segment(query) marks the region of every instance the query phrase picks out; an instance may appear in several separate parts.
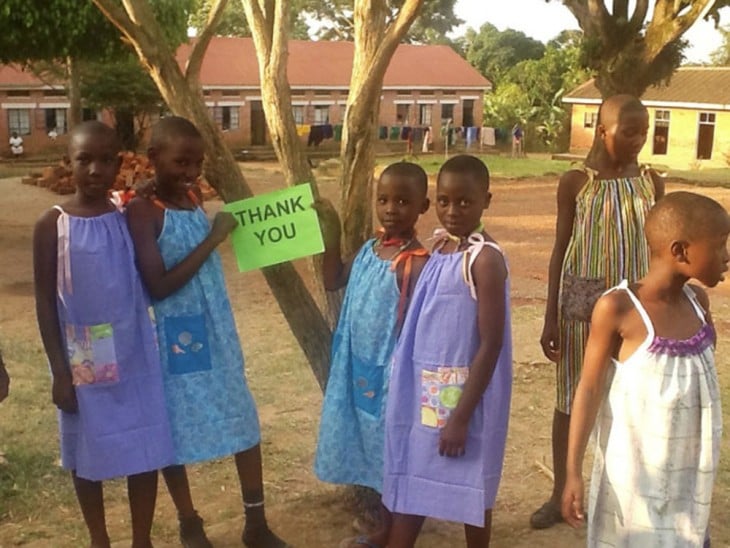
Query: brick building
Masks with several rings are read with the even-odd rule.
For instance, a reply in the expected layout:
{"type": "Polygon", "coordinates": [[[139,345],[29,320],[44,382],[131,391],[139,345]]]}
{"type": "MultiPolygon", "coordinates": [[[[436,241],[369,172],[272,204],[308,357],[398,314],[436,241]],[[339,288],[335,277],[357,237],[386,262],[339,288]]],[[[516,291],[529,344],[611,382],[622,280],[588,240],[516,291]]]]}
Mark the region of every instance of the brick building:
{"type": "MultiPolygon", "coordinates": [[[[681,67],[675,73],[667,86],[655,86],[648,89],[641,98],[650,115],[648,140],[640,156],[640,161],[682,169],[688,169],[703,165],[710,167],[727,167],[730,155],[730,67],[681,67]]],[[[592,79],[563,97],[563,101],[572,105],[571,126],[571,152],[584,153],[589,150],[593,139],[601,96],[592,79]]]]}
{"type": "MultiPolygon", "coordinates": [[[[481,127],[483,108],[483,94],[491,89],[491,84],[448,46],[404,45],[398,47],[385,75],[380,112],[380,134],[396,141],[403,135],[402,128],[431,127],[435,142],[440,139],[442,124],[449,118],[456,127],[481,127]]],[[[260,94],[258,65],[252,39],[215,37],[211,42],[202,66],[201,77],[206,103],[230,145],[236,147],[267,144],[268,138],[260,94]]],[[[302,41],[289,41],[288,75],[292,91],[292,108],[301,138],[308,141],[313,128],[327,128],[327,136],[336,140],[339,136],[348,92],[354,45],[350,42],[302,41]]],[[[38,151],[49,144],[48,133],[54,126],[59,134],[64,133],[68,101],[62,88],[54,89],[29,74],[11,66],[0,66],[0,141],[6,148],[11,131],[18,131],[24,138],[27,152],[38,151]]],[[[189,45],[183,45],[177,53],[182,64],[191,50],[189,45]]]]}

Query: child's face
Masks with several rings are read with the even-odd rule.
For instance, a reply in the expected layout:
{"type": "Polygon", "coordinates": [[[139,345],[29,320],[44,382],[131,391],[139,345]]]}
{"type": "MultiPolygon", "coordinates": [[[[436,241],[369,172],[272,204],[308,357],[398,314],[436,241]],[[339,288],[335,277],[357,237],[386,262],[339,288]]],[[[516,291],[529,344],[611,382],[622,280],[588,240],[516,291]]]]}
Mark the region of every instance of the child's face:
{"type": "Polygon", "coordinates": [[[416,181],[412,177],[386,174],[379,179],[376,191],[376,215],[380,224],[385,230],[387,235],[391,237],[411,237],[416,223],[420,214],[424,213],[428,208],[428,200],[416,181]]]}
{"type": "Polygon", "coordinates": [[[620,114],[617,122],[602,128],[604,144],[607,152],[612,160],[623,163],[636,162],[639,154],[647,139],[649,124],[649,116],[647,111],[635,109],[626,111],[620,114]]]}
{"type": "Polygon", "coordinates": [[[479,183],[473,175],[445,172],[440,175],[437,186],[436,205],[436,213],[441,224],[450,234],[461,237],[465,237],[469,235],[479,226],[483,212],[488,206],[491,199],[491,194],[483,189],[483,185],[479,183]]]}
{"type": "Polygon", "coordinates": [[[690,243],[687,249],[687,261],[691,271],[687,273],[708,287],[713,287],[724,280],[724,274],[728,269],[729,256],[727,246],[728,236],[730,232],[730,218],[725,218],[725,230],[715,235],[690,243]]]}
{"type": "Polygon", "coordinates": [[[69,148],[70,165],[72,172],[72,179],[79,193],[86,198],[105,198],[115,182],[121,161],[116,144],[110,136],[101,136],[82,133],[74,136],[69,148]]]}
{"type": "Polygon", "coordinates": [[[204,157],[204,146],[201,138],[183,136],[179,137],[170,137],[164,145],[149,150],[149,157],[154,167],[157,185],[169,191],[179,191],[184,192],[191,184],[195,183],[201,174],[204,157]]]}

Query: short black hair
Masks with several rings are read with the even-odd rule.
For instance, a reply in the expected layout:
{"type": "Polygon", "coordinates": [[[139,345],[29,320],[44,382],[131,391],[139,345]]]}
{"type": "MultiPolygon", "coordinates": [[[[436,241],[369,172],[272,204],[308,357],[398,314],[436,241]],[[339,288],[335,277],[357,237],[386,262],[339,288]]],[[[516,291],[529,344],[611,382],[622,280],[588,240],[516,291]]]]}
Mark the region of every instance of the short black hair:
{"type": "Polygon", "coordinates": [[[172,138],[185,137],[202,139],[201,133],[193,123],[184,117],[176,116],[168,116],[161,119],[152,129],[149,146],[156,148],[164,147],[172,138]]]}
{"type": "Polygon", "coordinates": [[[622,114],[629,112],[648,112],[646,106],[635,96],[628,94],[618,94],[606,98],[599,107],[598,116],[598,124],[608,125],[613,122],[618,122],[622,114]]]}
{"type": "Polygon", "coordinates": [[[412,162],[400,161],[389,165],[384,169],[380,176],[381,178],[387,175],[408,178],[412,179],[418,186],[418,190],[422,192],[425,197],[428,191],[428,176],[421,166],[412,162]]]}
{"type": "Polygon", "coordinates": [[[117,133],[113,128],[97,120],[91,120],[80,123],[73,127],[69,133],[68,148],[69,153],[70,153],[76,139],[81,136],[96,138],[106,138],[114,149],[114,152],[119,152],[121,149],[121,142],[117,133]]]}
{"type": "Polygon", "coordinates": [[[481,160],[475,156],[466,154],[463,154],[454,156],[446,161],[439,170],[437,182],[439,181],[443,173],[450,173],[468,175],[472,176],[483,188],[483,190],[488,191],[490,184],[490,175],[487,165],[481,160]]]}

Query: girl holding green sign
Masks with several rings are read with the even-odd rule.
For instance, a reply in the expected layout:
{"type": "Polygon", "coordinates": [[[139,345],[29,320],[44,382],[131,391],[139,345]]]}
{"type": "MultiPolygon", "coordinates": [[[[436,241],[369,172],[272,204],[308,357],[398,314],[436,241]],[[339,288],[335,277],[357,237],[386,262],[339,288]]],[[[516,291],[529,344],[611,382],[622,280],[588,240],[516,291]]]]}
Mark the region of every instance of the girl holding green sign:
{"type": "MultiPolygon", "coordinates": [[[[377,237],[367,241],[352,261],[343,262],[340,255],[340,222],[330,202],[319,202],[315,206],[320,216],[325,240],[324,281],[326,289],[335,290],[347,286],[340,318],[333,337],[330,375],[324,397],[315,465],[316,474],[321,479],[332,483],[358,485],[382,491],[384,411],[392,350],[406,311],[407,300],[418,276],[427,259],[427,252],[416,239],[415,225],[420,215],[428,209],[427,176],[420,166],[404,161],[387,166],[379,179],[376,192],[376,215],[382,227],[377,237]]],[[[365,543],[365,537],[345,540],[344,545],[365,543]]],[[[383,507],[383,520],[386,527],[390,517],[383,507]]]]}
{"type": "Polygon", "coordinates": [[[153,130],[148,154],[155,169],[154,195],[150,199],[137,197],[128,206],[128,218],[141,275],[153,299],[167,402],[176,454],[176,465],[164,469],[163,474],[180,517],[180,536],[184,547],[206,548],[211,546],[204,532],[202,521],[194,509],[184,465],[233,454],[242,491],[246,521],[241,540],[247,547],[282,548],[288,546],[269,529],[265,518],[259,424],[255,404],[245,381],[243,355],[225,285],[221,261],[215,249],[238,223],[230,213],[218,213],[211,227],[200,205],[200,196],[192,190],[200,174],[204,157],[203,140],[194,125],[184,118],[168,117],[161,120],[153,130]]]}

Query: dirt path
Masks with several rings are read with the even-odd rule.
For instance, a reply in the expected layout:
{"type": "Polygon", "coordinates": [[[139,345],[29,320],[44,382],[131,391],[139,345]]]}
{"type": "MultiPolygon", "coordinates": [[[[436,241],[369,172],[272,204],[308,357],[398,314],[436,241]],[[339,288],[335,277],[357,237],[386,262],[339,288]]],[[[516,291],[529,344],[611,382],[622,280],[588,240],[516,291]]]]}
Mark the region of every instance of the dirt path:
{"type": "MultiPolygon", "coordinates": [[[[562,525],[544,533],[529,530],[528,515],[546,499],[551,484],[535,462],[550,464],[549,437],[553,403],[553,369],[541,355],[537,341],[541,327],[548,260],[553,236],[555,179],[532,179],[517,181],[498,180],[493,183],[494,200],[486,218],[486,226],[508,253],[512,278],[514,360],[514,393],[504,475],[494,515],[493,547],[582,547],[585,534],[562,525]]],[[[316,481],[311,468],[321,395],[260,274],[237,274],[228,246],[221,247],[228,274],[228,284],[244,346],[248,378],[260,409],[263,432],[268,513],[273,527],[298,547],[332,547],[351,533],[352,516],[342,503],[342,490],[316,481]]],[[[25,444],[41,429],[48,438],[39,442],[47,454],[57,454],[52,410],[48,402],[48,382],[33,313],[31,250],[32,226],[39,214],[59,199],[40,189],[20,185],[15,179],[0,180],[0,264],[3,270],[0,279],[0,339],[11,350],[10,367],[15,377],[13,397],[0,407],[0,450],[10,454],[8,443],[25,444]],[[25,428],[17,423],[30,417],[41,425],[25,428]]],[[[216,546],[240,546],[240,498],[231,461],[196,466],[190,470],[194,497],[216,546]]],[[[0,497],[0,546],[76,546],[85,541],[84,530],[69,487],[60,505],[43,507],[18,519],[4,514],[0,497]]],[[[730,524],[720,516],[730,504],[729,443],[724,443],[723,471],[714,502],[714,546],[730,546],[730,524]]],[[[121,483],[111,484],[107,501],[110,534],[116,539],[128,538],[128,513],[121,483]]],[[[174,511],[165,490],[160,489],[155,530],[156,546],[177,546],[174,511]]],[[[427,548],[463,546],[460,528],[452,524],[428,522],[418,546],[427,548]]],[[[730,282],[710,292],[721,341],[730,336],[730,282]]],[[[279,185],[281,178],[267,169],[256,168],[247,172],[257,193],[279,185]]],[[[432,210],[420,221],[419,234],[429,234],[437,224],[432,210]]],[[[718,199],[730,208],[730,191],[719,189],[696,189],[718,199]]],[[[730,361],[720,352],[721,383],[730,384],[730,361]]],[[[333,183],[323,182],[324,194],[337,195],[333,183]]]]}

